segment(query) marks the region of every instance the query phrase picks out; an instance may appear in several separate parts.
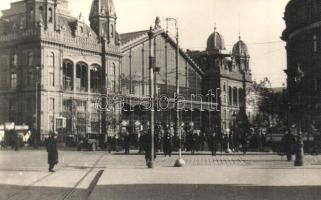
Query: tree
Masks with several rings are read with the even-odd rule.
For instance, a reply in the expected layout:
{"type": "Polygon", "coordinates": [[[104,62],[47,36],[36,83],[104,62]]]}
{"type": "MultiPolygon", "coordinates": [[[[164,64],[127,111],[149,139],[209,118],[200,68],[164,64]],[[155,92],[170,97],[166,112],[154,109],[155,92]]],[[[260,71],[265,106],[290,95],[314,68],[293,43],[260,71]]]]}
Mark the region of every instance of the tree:
{"type": "Polygon", "coordinates": [[[270,82],[268,78],[264,78],[264,80],[259,83],[254,82],[252,89],[257,95],[258,97],[257,102],[260,113],[254,123],[258,126],[266,126],[270,127],[275,126],[280,126],[286,121],[287,115],[287,100],[285,90],[282,88],[272,88],[270,82]]]}

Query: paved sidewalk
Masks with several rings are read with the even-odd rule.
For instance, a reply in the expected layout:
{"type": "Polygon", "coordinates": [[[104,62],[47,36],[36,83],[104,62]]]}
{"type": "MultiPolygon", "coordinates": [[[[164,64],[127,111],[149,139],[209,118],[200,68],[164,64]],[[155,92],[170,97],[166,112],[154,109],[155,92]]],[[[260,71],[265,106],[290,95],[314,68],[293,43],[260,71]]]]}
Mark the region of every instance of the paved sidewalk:
{"type": "Polygon", "coordinates": [[[154,200],[201,199],[223,199],[251,200],[263,199],[283,199],[281,197],[301,200],[320,199],[321,183],[321,156],[305,156],[306,166],[299,168],[295,168],[292,162],[287,162],[279,156],[274,154],[262,154],[254,153],[245,156],[238,154],[212,156],[203,152],[199,155],[183,155],[187,165],[181,169],[172,167],[178,156],[166,157],[158,155],[154,169],[146,169],[144,155],[109,154],[105,152],[95,152],[59,151],[59,164],[55,173],[48,173],[47,154],[43,148],[38,150],[16,151],[0,151],[0,200],[40,200],[83,200],[87,199],[112,200],[135,200],[150,199],[154,200]],[[254,195],[262,193],[263,198],[254,195]]]}

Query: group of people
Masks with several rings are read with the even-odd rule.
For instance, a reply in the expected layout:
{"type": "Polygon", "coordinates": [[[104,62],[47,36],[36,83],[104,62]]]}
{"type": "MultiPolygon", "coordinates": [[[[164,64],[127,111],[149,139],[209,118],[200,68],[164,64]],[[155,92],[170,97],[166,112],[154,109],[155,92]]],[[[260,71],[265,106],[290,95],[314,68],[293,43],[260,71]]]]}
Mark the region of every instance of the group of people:
{"type": "MultiPolygon", "coordinates": [[[[193,154],[198,151],[203,151],[208,150],[215,156],[219,146],[223,152],[228,146],[227,143],[231,144],[235,150],[239,151],[239,146],[242,146],[243,152],[247,151],[248,140],[244,137],[238,138],[237,142],[232,142],[233,138],[229,135],[223,134],[213,128],[208,128],[202,131],[198,129],[194,128],[194,124],[192,123],[187,124],[180,127],[181,134],[176,133],[174,123],[155,123],[154,142],[154,148],[156,152],[163,152],[165,156],[171,156],[173,151],[177,151],[180,147],[184,151],[190,152],[193,154]]],[[[150,131],[150,124],[148,122],[142,126],[136,127],[123,127],[120,132],[119,137],[116,135],[108,137],[107,144],[107,148],[109,152],[119,150],[119,144],[124,147],[125,154],[129,154],[131,145],[139,148],[138,153],[141,153],[149,148],[151,141],[146,139],[150,131]]]]}

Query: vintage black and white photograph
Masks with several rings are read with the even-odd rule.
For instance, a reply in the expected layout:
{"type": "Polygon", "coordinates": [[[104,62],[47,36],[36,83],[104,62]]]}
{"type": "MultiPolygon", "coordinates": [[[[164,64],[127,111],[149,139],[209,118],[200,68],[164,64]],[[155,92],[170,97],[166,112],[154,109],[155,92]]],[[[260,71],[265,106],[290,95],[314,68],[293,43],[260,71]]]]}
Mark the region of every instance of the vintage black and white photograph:
{"type": "Polygon", "coordinates": [[[0,0],[0,200],[317,200],[321,199],[321,0],[0,0]]]}

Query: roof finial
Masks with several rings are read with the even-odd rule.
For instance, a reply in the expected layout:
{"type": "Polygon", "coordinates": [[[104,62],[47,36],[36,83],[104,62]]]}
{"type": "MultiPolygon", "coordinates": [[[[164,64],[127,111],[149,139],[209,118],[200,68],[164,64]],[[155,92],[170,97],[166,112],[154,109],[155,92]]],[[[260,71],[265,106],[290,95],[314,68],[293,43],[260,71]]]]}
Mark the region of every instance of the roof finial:
{"type": "Polygon", "coordinates": [[[214,24],[214,33],[215,33],[217,29],[216,22],[214,24]]]}
{"type": "Polygon", "coordinates": [[[161,28],[161,23],[160,18],[158,15],[155,20],[155,24],[154,28],[157,29],[161,28]]]}
{"type": "Polygon", "coordinates": [[[239,30],[239,38],[238,36],[240,42],[241,38],[241,32],[239,30]]]}

